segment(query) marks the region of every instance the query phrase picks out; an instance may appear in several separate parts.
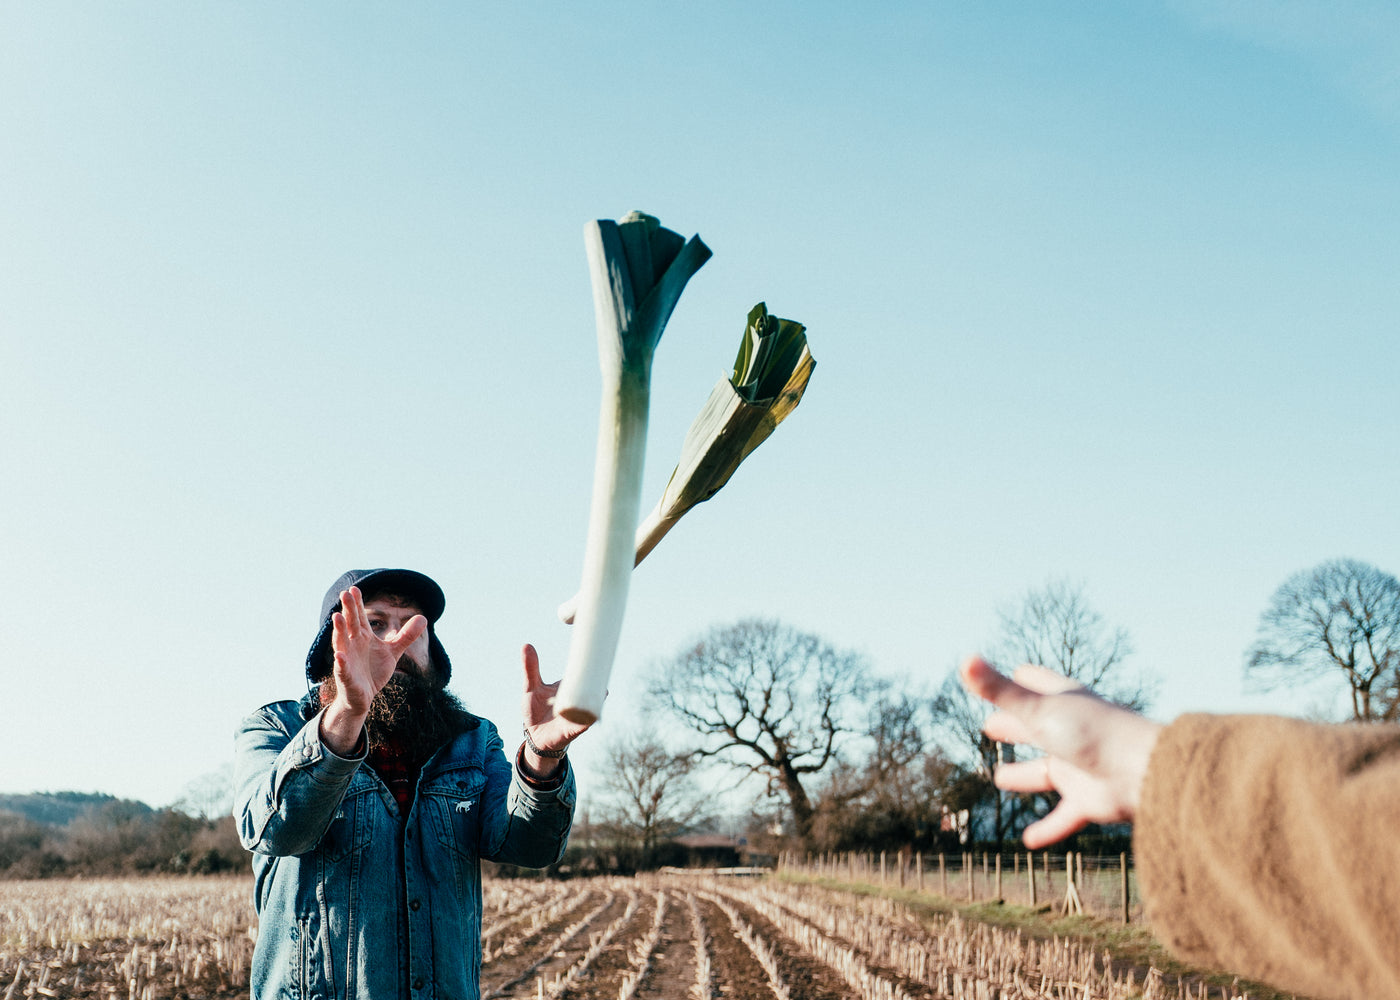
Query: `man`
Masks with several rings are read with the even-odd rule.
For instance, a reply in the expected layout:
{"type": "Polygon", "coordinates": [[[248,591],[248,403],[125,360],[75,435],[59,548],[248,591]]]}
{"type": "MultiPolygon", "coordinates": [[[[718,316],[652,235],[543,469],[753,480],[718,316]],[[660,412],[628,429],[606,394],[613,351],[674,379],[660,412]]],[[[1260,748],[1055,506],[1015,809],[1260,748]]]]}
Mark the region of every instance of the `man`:
{"type": "Polygon", "coordinates": [[[563,751],[586,727],[555,717],[549,704],[558,685],[543,684],[535,650],[525,645],[524,741],[511,766],[493,723],[470,714],[445,689],[452,665],[433,630],[446,605],[442,590],[426,575],[406,570],[351,570],[333,584],[323,602],[321,628],[306,660],[307,681],[316,686],[301,702],[269,703],[245,719],[236,736],[236,819],[243,845],[252,852],[259,927],[251,974],[252,997],[454,1000],[479,997],[481,889],[480,858],[539,868],[559,860],[566,844],[575,798],[574,778],[563,751]]]}

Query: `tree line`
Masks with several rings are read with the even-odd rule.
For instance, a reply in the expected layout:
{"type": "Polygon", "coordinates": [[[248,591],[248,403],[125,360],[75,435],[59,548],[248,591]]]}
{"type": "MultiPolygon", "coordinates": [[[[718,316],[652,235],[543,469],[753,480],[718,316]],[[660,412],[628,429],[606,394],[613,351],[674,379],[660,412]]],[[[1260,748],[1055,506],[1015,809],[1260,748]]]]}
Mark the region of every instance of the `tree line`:
{"type": "MultiPolygon", "coordinates": [[[[715,826],[716,789],[752,788],[756,804],[745,826],[749,846],[769,851],[955,851],[974,845],[1000,848],[1055,804],[1049,795],[1014,795],[997,790],[990,779],[996,764],[1013,758],[1016,748],[991,742],[980,732],[987,708],[965,695],[953,673],[931,693],[904,679],[881,678],[860,656],[772,620],[750,619],[712,629],[654,669],[644,715],[651,721],[612,741],[599,780],[603,790],[595,813],[614,861],[643,868],[660,862],[662,847],[678,834],[715,826]]],[[[1276,590],[1259,620],[1256,639],[1245,655],[1244,678],[1260,690],[1304,686],[1349,698],[1350,720],[1394,722],[1400,715],[1400,581],[1367,563],[1339,558],[1294,575],[1276,590]]],[[[1002,667],[1038,662],[1137,712],[1150,709],[1157,681],[1131,665],[1132,644],[1126,628],[1110,626],[1088,601],[1081,584],[1055,580],[998,611],[998,633],[987,649],[1002,667]]],[[[1071,849],[1127,849],[1128,830],[1089,828],[1071,849]]]]}
{"type": "Polygon", "coordinates": [[[144,875],[149,874],[212,874],[247,871],[247,855],[239,842],[231,816],[204,817],[178,807],[154,809],[141,802],[102,795],[55,793],[0,797],[0,878],[28,878],[144,875]]]}

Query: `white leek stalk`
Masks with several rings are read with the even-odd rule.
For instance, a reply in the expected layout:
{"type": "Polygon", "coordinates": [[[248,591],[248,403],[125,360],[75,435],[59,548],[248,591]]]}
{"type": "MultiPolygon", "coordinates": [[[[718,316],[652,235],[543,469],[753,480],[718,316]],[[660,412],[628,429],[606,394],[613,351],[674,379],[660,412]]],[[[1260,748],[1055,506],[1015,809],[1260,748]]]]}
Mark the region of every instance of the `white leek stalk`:
{"type": "Polygon", "coordinates": [[[686,241],[650,216],[632,212],[619,223],[601,219],[584,227],[594,300],[602,384],[602,396],[593,493],[575,630],[554,711],[571,721],[591,723],[600,716],[623,619],[633,562],[633,539],[637,527],[648,415],[651,365],[655,347],[688,280],[711,255],[698,236],[686,241]]]}
{"type": "MultiPolygon", "coordinates": [[[[640,563],[689,509],[715,496],[741,464],[799,404],[816,363],[809,352],[803,324],[769,315],[764,302],[751,309],[732,375],[720,379],[686,435],[678,463],[659,502],[637,529],[634,539],[634,565],[640,563]]],[[[573,622],[582,593],[559,606],[560,619],[573,622]]]]}

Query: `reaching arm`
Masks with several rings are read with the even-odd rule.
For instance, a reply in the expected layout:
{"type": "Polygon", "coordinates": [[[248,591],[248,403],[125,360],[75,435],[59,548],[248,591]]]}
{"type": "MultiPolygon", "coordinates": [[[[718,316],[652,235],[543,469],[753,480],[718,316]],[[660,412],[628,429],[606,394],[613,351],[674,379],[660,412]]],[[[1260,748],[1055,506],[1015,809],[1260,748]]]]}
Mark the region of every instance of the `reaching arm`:
{"type": "Polygon", "coordinates": [[[1153,931],[1178,957],[1204,966],[1224,968],[1317,998],[1400,996],[1400,974],[1393,957],[1400,952],[1400,918],[1396,917],[1395,832],[1400,816],[1400,727],[1381,725],[1326,726],[1271,716],[1185,715],[1165,728],[1099,698],[1073,682],[1041,668],[1021,667],[1010,680],[974,657],[961,668],[964,686],[997,707],[983,729],[994,739],[1043,747],[1048,756],[999,767],[995,783],[1008,790],[1061,792],[1061,805],[1024,833],[1028,847],[1043,846],[1090,823],[1135,820],[1134,845],[1139,879],[1153,931]]]}
{"type": "Polygon", "coordinates": [[[1400,815],[1400,727],[1383,724],[1326,725],[1273,716],[1187,714],[1165,727],[1153,755],[1134,831],[1137,872],[1153,934],[1182,959],[1267,981],[1287,992],[1317,998],[1400,997],[1400,928],[1397,831],[1400,815]]]}
{"type": "Polygon", "coordinates": [[[318,734],[319,715],[303,723],[294,704],[287,702],[266,706],[244,720],[235,738],[236,795],[234,814],[242,844],[248,850],[269,856],[288,856],[303,853],[313,848],[327,829],[363,756],[343,758],[327,748],[318,734]]]}
{"type": "Polygon", "coordinates": [[[566,848],[576,797],[573,770],[566,761],[549,761],[559,766],[551,781],[534,783],[525,777],[524,770],[507,758],[501,737],[487,721],[487,740],[482,764],[486,779],[473,812],[480,820],[476,850],[481,858],[540,869],[558,861],[566,848]]]}

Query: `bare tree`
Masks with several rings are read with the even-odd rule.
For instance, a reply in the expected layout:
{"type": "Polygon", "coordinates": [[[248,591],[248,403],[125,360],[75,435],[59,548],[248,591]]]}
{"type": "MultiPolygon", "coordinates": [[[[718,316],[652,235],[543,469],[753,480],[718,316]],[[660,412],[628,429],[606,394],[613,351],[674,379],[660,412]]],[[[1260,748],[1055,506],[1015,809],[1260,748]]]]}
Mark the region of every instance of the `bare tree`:
{"type": "Polygon", "coordinates": [[[679,834],[701,814],[703,805],[693,786],[694,759],[690,753],[672,753],[651,730],[638,730],[617,739],[607,747],[602,784],[608,800],[604,810],[605,822],[631,844],[638,856],[638,868],[654,867],[658,844],[679,834]]]}
{"type": "Polygon", "coordinates": [[[836,649],[814,635],[799,632],[774,621],[747,620],[714,629],[657,671],[650,685],[651,696],[704,739],[695,756],[715,759],[766,778],[770,793],[780,790],[787,799],[797,835],[804,845],[810,843],[813,807],[804,782],[836,760],[844,739],[864,730],[865,697],[871,689],[866,666],[858,655],[836,649]]]}
{"type": "Polygon", "coordinates": [[[821,850],[937,849],[946,795],[956,768],[941,748],[929,743],[929,698],[909,689],[906,682],[878,681],[874,684],[876,692],[869,704],[865,738],[859,742],[865,756],[837,763],[820,789],[814,825],[814,847],[821,850]]]}
{"type": "Polygon", "coordinates": [[[866,768],[868,785],[880,789],[883,794],[898,796],[901,789],[897,779],[923,755],[925,744],[924,723],[926,719],[926,697],[921,698],[888,682],[880,682],[876,685],[878,693],[869,709],[867,729],[872,745],[866,768]]]}
{"type": "Polygon", "coordinates": [[[1041,665],[1082,683],[1104,697],[1141,713],[1150,705],[1154,685],[1140,674],[1124,667],[1124,660],[1133,652],[1127,631],[1121,627],[1110,629],[1085,598],[1082,584],[1053,579],[1043,587],[1030,589],[1018,604],[998,610],[1000,636],[993,648],[993,657],[1007,669],[1025,663],[1041,665]]]}
{"type": "Polygon", "coordinates": [[[996,765],[1014,760],[1014,748],[994,742],[981,732],[989,711],[985,703],[968,694],[954,671],[949,674],[933,700],[932,713],[936,726],[943,734],[949,748],[966,766],[961,775],[959,796],[969,804],[976,801],[987,802],[991,808],[992,840],[1003,843],[1026,802],[1023,798],[1008,795],[994,786],[992,779],[996,765]]]}
{"type": "Polygon", "coordinates": [[[1245,675],[1267,689],[1341,676],[1349,686],[1353,719],[1393,721],[1400,717],[1400,580],[1364,562],[1339,558],[1295,574],[1276,590],[1260,619],[1257,637],[1246,657],[1245,675]]]}
{"type": "Polygon", "coordinates": [[[866,806],[876,795],[894,797],[902,804],[903,798],[911,793],[901,780],[923,753],[925,742],[924,725],[925,701],[886,679],[870,679],[869,684],[869,700],[863,734],[868,745],[862,757],[834,761],[821,792],[821,808],[832,814],[866,806]]]}

